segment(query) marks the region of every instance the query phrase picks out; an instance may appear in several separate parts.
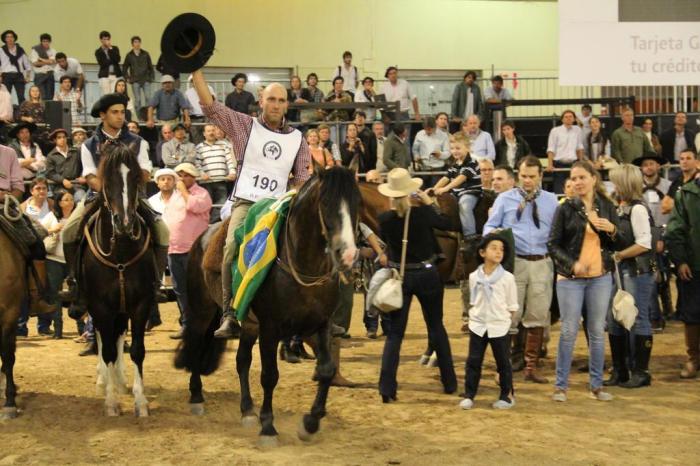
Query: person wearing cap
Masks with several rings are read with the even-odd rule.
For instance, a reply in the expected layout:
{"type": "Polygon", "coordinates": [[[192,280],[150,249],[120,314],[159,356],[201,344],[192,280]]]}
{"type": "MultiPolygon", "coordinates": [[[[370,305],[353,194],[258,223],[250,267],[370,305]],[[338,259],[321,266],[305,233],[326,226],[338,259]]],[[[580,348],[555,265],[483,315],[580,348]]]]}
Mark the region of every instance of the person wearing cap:
{"type": "Polygon", "coordinates": [[[158,213],[162,215],[174,191],[178,178],[175,170],[168,168],[161,168],[155,172],[154,179],[159,190],[159,192],[149,197],[148,201],[152,208],[158,213]]]}
{"type": "MultiPolygon", "coordinates": [[[[441,131],[437,131],[434,117],[427,117],[424,121],[422,130],[417,133],[413,143],[412,150],[414,161],[419,162],[421,171],[445,171],[445,161],[450,158],[449,135],[441,131]]],[[[439,175],[430,175],[425,177],[427,187],[431,187],[442,177],[439,175]]]]}
{"type": "MultiPolygon", "coordinates": [[[[175,189],[165,205],[163,219],[171,232],[168,253],[168,263],[173,281],[173,286],[180,311],[180,330],[170,337],[174,339],[181,338],[183,330],[186,325],[187,291],[187,266],[189,253],[194,242],[208,227],[212,201],[207,191],[196,183],[196,179],[201,175],[199,171],[192,163],[183,163],[174,168],[179,179],[176,182],[175,189]]],[[[160,178],[164,176],[162,171],[160,178]]]]}
{"type": "MultiPolygon", "coordinates": [[[[85,178],[90,189],[95,192],[101,192],[102,181],[98,176],[97,166],[99,168],[103,145],[108,142],[125,144],[134,150],[145,179],[149,179],[152,166],[148,153],[148,143],[139,136],[129,132],[125,124],[125,116],[127,101],[123,95],[113,93],[102,96],[93,106],[91,116],[101,119],[101,123],[97,126],[94,133],[81,147],[81,157],[82,171],[81,176],[85,178]]],[[[82,236],[81,224],[86,207],[84,201],[78,204],[63,228],[64,252],[69,269],[68,289],[60,294],[63,301],[73,301],[77,307],[85,306],[79,296],[76,278],[77,263],[76,259],[82,236]]],[[[166,224],[152,215],[152,210],[145,199],[139,199],[138,213],[147,220],[154,239],[154,251],[159,271],[154,286],[160,290],[160,279],[166,263],[169,234],[166,224]]]]}
{"type": "Polygon", "coordinates": [[[174,137],[163,145],[161,151],[163,164],[168,168],[174,168],[178,165],[185,162],[194,164],[196,157],[195,145],[190,142],[187,138],[187,132],[184,124],[178,123],[173,129],[174,137]]]}
{"type": "Polygon", "coordinates": [[[28,57],[24,50],[20,45],[16,43],[18,36],[13,30],[7,30],[2,33],[0,38],[4,44],[0,49],[0,72],[3,82],[11,95],[13,87],[17,95],[17,101],[20,106],[25,101],[25,83],[29,81],[31,70],[31,65],[28,57]]]}
{"type": "Polygon", "coordinates": [[[46,156],[46,178],[55,183],[54,192],[56,193],[71,192],[76,203],[84,198],[86,193],[86,179],[80,175],[80,154],[78,149],[69,146],[68,141],[68,134],[65,129],[59,128],[50,133],[49,138],[51,142],[55,144],[54,149],[46,156]]]}
{"type": "Polygon", "coordinates": [[[189,128],[191,123],[189,113],[190,109],[190,105],[186,97],[180,91],[174,87],[174,78],[169,75],[162,75],[161,80],[162,88],[155,93],[151,98],[148,105],[147,127],[151,128],[155,127],[154,112],[161,123],[178,124],[181,115],[185,128],[189,128]]]}
{"type": "Polygon", "coordinates": [[[245,90],[245,86],[247,82],[247,75],[244,73],[236,73],[231,80],[231,83],[235,89],[225,97],[225,106],[235,111],[246,114],[251,114],[251,107],[255,106],[256,100],[252,93],[245,90]]]}
{"type": "Polygon", "coordinates": [[[94,54],[99,66],[98,75],[99,84],[102,95],[113,93],[117,78],[122,77],[122,71],[120,66],[121,56],[118,46],[113,46],[111,40],[111,34],[104,30],[99,33],[100,47],[96,49],[94,54]]]}
{"type": "Polygon", "coordinates": [[[429,340],[436,350],[444,392],[450,394],[456,391],[457,383],[448,336],[442,321],[444,288],[436,266],[436,260],[439,250],[433,229],[447,230],[450,226],[450,220],[439,211],[434,199],[421,190],[423,179],[411,178],[407,169],[395,168],[388,173],[387,183],[379,185],[379,192],[390,199],[391,210],[383,213],[378,217],[381,239],[386,243],[389,266],[398,269],[401,262],[405,218],[409,214],[408,235],[403,282],[403,305],[401,309],[386,314],[387,326],[386,340],[383,352],[379,384],[379,392],[383,402],[388,403],[397,400],[397,374],[401,344],[405,333],[410,305],[414,295],[418,298],[428,330],[429,340]]]}
{"type": "MultiPolygon", "coordinates": [[[[72,142],[72,147],[80,150],[82,145],[88,137],[87,131],[81,127],[73,127],[71,136],[72,142]]],[[[81,172],[82,175],[82,169],[81,172]]]]}
{"type": "Polygon", "coordinates": [[[291,187],[300,187],[310,176],[308,169],[311,159],[309,148],[300,131],[289,126],[284,117],[288,104],[286,88],[278,83],[269,84],[263,92],[261,102],[261,115],[255,118],[229,108],[213,99],[201,70],[193,71],[193,83],[197,91],[204,114],[226,134],[232,144],[238,170],[237,178],[232,195],[234,206],[227,233],[222,266],[222,305],[224,312],[220,328],[215,332],[215,337],[226,338],[232,336],[236,323],[234,312],[230,309],[232,277],[231,266],[236,245],[234,239],[234,231],[245,219],[248,210],[255,201],[267,197],[279,198],[291,187]]]}
{"type": "Polygon", "coordinates": [[[27,122],[22,122],[18,124],[8,133],[9,137],[15,139],[9,146],[16,151],[22,170],[24,179],[27,180],[34,178],[37,173],[45,170],[45,157],[39,145],[32,140],[32,133],[38,128],[35,124],[27,122]]]}
{"type": "Polygon", "coordinates": [[[526,364],[525,380],[537,383],[547,383],[547,379],[537,373],[537,368],[545,330],[550,325],[550,308],[553,292],[553,263],[547,250],[547,242],[558,205],[557,196],[541,189],[543,169],[539,159],[533,156],[526,156],[519,163],[519,186],[498,195],[490,211],[490,215],[483,229],[484,235],[501,228],[513,230],[515,250],[514,274],[517,287],[519,307],[513,318],[510,333],[524,332],[524,339],[514,339],[513,364],[521,369],[526,364]],[[517,342],[524,340],[526,345],[524,349],[517,342]]]}
{"type": "Polygon", "coordinates": [[[490,345],[496,361],[500,391],[499,399],[491,405],[495,409],[509,409],[514,406],[512,372],[511,363],[509,359],[509,329],[520,306],[517,297],[517,286],[514,276],[503,267],[504,258],[510,253],[507,240],[494,231],[484,236],[478,247],[478,260],[480,264],[477,269],[469,275],[470,299],[471,305],[469,326],[469,350],[465,368],[465,398],[459,403],[462,409],[468,410],[473,407],[480,380],[486,347],[490,345]]]}

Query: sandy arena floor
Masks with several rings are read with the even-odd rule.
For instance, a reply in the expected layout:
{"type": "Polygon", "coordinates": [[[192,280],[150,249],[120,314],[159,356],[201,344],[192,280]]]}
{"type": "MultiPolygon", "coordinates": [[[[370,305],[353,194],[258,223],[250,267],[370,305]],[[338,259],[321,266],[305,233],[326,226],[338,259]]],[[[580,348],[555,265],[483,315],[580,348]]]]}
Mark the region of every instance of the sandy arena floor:
{"type": "MultiPolygon", "coordinates": [[[[66,318],[66,339],[59,341],[35,336],[35,320],[31,321],[30,337],[18,341],[16,376],[20,389],[20,417],[0,423],[0,464],[236,464],[255,465],[396,464],[411,465],[436,464],[700,464],[700,380],[682,381],[677,377],[684,354],[682,328],[677,322],[670,325],[663,334],[656,336],[652,359],[653,387],[634,390],[610,389],[616,398],[611,404],[589,400],[586,390],[587,375],[574,370],[568,403],[556,404],[548,399],[553,387],[522,383],[522,373],[515,374],[517,406],[509,412],[496,412],[489,407],[498,395],[493,380],[495,366],[489,353],[475,409],[468,413],[458,408],[459,398],[441,394],[436,369],[420,367],[416,362],[425,344],[425,327],[415,303],[403,347],[398,404],[382,405],[375,387],[384,339],[366,340],[361,319],[361,299],[357,296],[349,345],[342,350],[343,374],[354,381],[367,383],[370,388],[330,390],[328,413],[315,440],[307,445],[296,438],[296,427],[302,415],[310,408],[316,387],[309,381],[314,365],[310,362],[294,365],[280,362],[280,382],[275,393],[276,426],[280,434],[280,446],[274,450],[257,447],[257,429],[247,430],[240,425],[238,385],[234,354],[237,342],[230,342],[222,370],[204,380],[207,414],[195,418],[188,412],[188,375],[173,368],[174,341],[167,337],[175,330],[176,307],[173,303],[162,306],[164,324],[148,335],[145,368],[146,393],[150,402],[151,418],[134,419],[131,395],[121,395],[122,418],[105,418],[102,398],[95,395],[95,357],[77,357],[80,346],[72,342],[74,323],[66,318]]],[[[459,291],[451,288],[445,296],[446,321],[459,377],[462,381],[468,340],[460,332],[459,291]]],[[[258,382],[260,369],[257,348],[252,370],[253,396],[259,404],[262,392],[258,382]]],[[[558,330],[556,326],[544,372],[552,382],[558,330]]],[[[576,356],[581,362],[586,342],[580,333],[576,356]]],[[[130,381],[133,371],[128,362],[127,374],[130,381]]]]}

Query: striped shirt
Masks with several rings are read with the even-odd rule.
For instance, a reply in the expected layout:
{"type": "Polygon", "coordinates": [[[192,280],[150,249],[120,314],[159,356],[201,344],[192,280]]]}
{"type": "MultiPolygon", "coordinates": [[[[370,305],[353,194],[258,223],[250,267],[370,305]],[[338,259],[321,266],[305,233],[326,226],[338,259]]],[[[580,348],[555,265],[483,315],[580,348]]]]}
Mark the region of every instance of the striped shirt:
{"type": "MultiPolygon", "coordinates": [[[[248,140],[252,130],[253,120],[251,116],[232,110],[219,102],[214,101],[211,105],[202,105],[203,113],[227,135],[232,145],[237,167],[241,167],[248,140]]],[[[311,162],[311,156],[306,140],[302,137],[302,142],[295,160],[292,173],[293,177],[291,183],[295,186],[301,186],[310,176],[307,168],[311,162]]],[[[271,130],[260,116],[259,122],[272,131],[287,134],[297,130],[285,124],[277,130],[271,130]]]]}
{"type": "Polygon", "coordinates": [[[480,195],[482,190],[479,163],[474,159],[470,157],[462,162],[462,164],[456,163],[448,169],[446,175],[451,181],[460,175],[464,175],[467,179],[460,185],[452,189],[452,193],[458,198],[465,194],[480,195]]]}
{"type": "Polygon", "coordinates": [[[226,141],[219,140],[211,144],[205,141],[198,144],[195,149],[196,153],[195,165],[202,173],[206,174],[211,178],[224,178],[231,174],[236,173],[236,167],[231,147],[226,141]]]}

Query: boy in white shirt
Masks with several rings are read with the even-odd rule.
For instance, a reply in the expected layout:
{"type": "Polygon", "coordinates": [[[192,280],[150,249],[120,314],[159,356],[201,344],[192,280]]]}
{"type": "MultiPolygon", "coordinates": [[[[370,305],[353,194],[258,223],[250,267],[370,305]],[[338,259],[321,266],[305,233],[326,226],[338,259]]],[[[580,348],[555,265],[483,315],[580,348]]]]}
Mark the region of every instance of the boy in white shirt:
{"type": "Polygon", "coordinates": [[[508,332],[511,325],[512,317],[518,309],[517,288],[514,276],[503,268],[501,264],[508,253],[507,243],[495,232],[484,237],[478,249],[480,259],[483,263],[469,277],[471,304],[469,326],[469,353],[466,364],[465,389],[465,397],[460,403],[461,409],[472,409],[478,388],[486,346],[490,345],[496,361],[501,390],[499,399],[491,406],[496,409],[509,409],[515,405],[509,349],[510,343],[508,332]]]}

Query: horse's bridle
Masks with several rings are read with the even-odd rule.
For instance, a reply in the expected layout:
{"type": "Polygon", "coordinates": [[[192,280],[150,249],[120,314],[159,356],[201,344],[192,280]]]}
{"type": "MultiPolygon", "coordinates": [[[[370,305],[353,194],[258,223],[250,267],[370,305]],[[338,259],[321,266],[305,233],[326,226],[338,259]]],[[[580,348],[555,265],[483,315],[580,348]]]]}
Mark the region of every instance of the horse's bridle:
{"type": "MultiPolygon", "coordinates": [[[[279,256],[277,262],[280,268],[291,275],[297,284],[304,287],[309,287],[320,286],[330,282],[334,275],[338,274],[338,279],[345,284],[350,283],[345,271],[341,271],[335,257],[331,253],[331,267],[329,271],[322,275],[315,276],[303,275],[297,271],[291,256],[291,250],[289,242],[289,227],[292,209],[294,205],[294,201],[292,201],[287,215],[287,219],[285,223],[285,239],[284,243],[286,264],[279,256]],[[305,278],[311,281],[304,281],[305,278]]],[[[328,236],[328,232],[321,209],[321,205],[319,202],[318,209],[319,219],[322,235],[326,242],[326,254],[329,254],[329,248],[330,240],[328,236]]]]}
{"type": "MultiPolygon", "coordinates": [[[[126,305],[125,282],[124,272],[127,268],[140,260],[149,249],[151,237],[151,233],[149,228],[145,228],[146,232],[146,237],[143,246],[135,256],[123,263],[116,263],[107,259],[112,253],[113,246],[116,241],[116,231],[113,212],[110,207],[103,190],[101,193],[103,196],[105,206],[110,213],[112,225],[112,236],[110,240],[110,253],[105,253],[99,242],[99,232],[100,224],[99,217],[101,209],[96,212],[96,222],[95,230],[96,238],[94,242],[90,230],[89,231],[90,222],[87,222],[84,227],[84,234],[91,252],[99,262],[108,267],[117,270],[119,274],[120,300],[120,312],[126,315],[126,305]]],[[[131,240],[136,241],[141,238],[142,225],[143,219],[136,213],[136,222],[138,225],[138,235],[128,234],[131,240]]]]}

